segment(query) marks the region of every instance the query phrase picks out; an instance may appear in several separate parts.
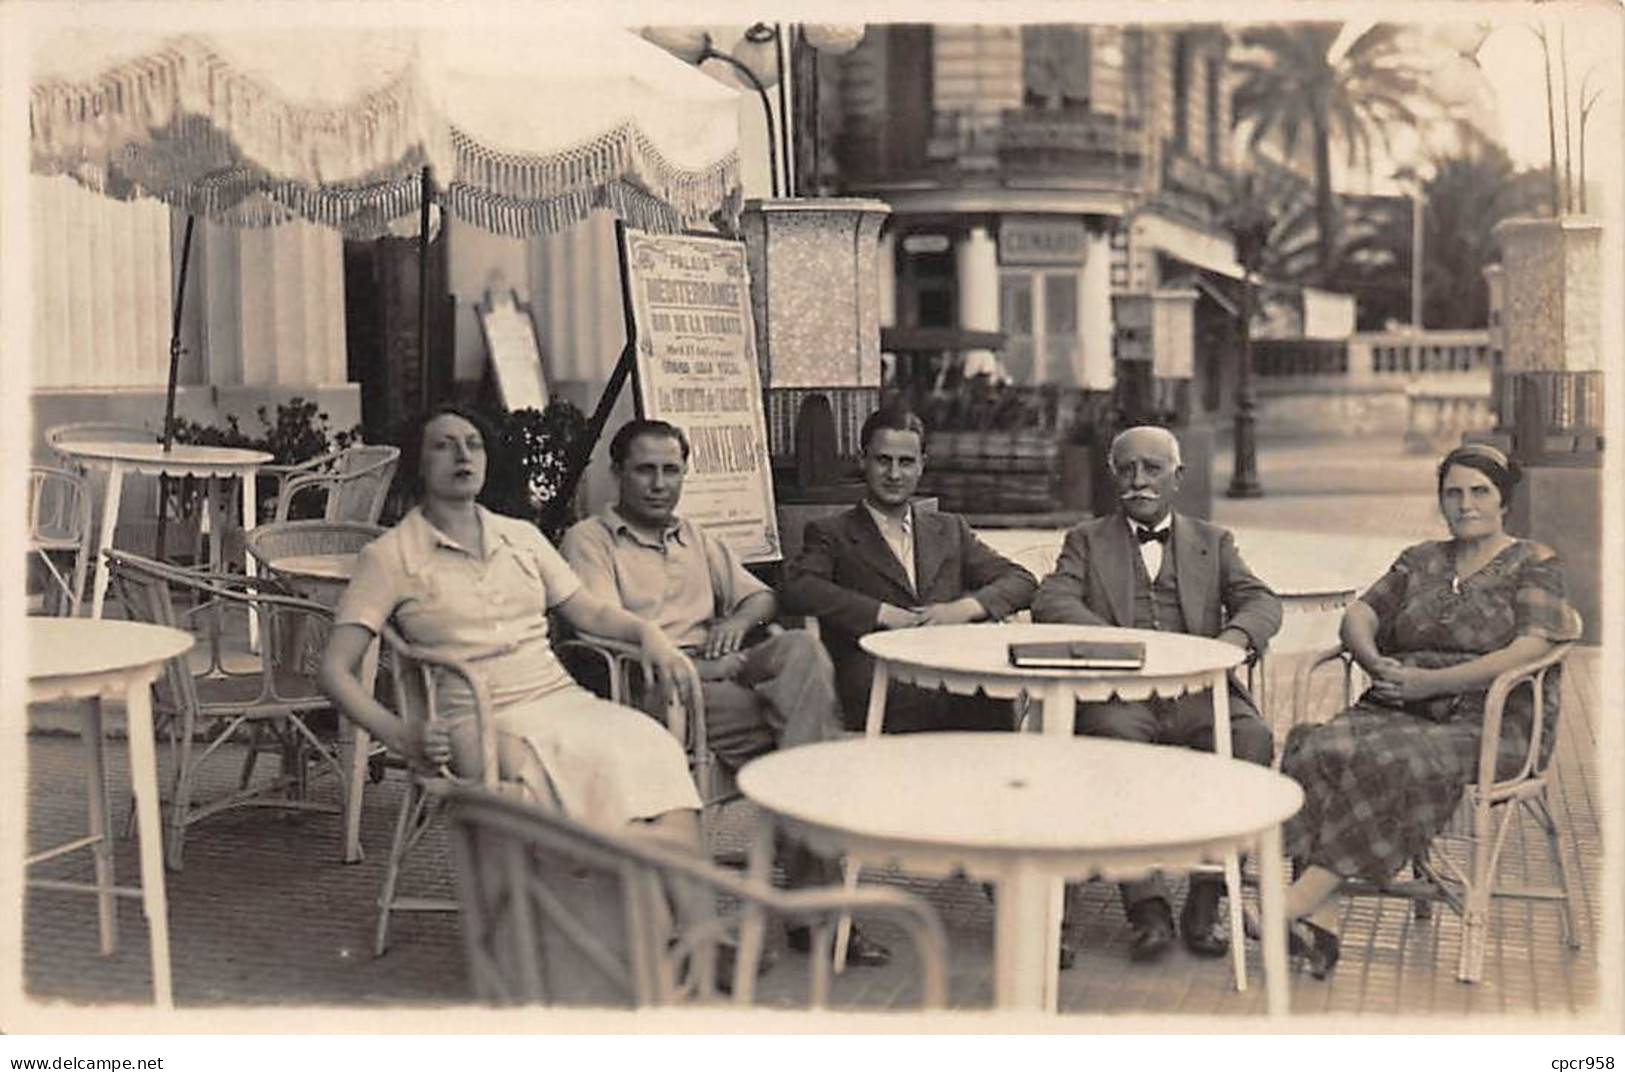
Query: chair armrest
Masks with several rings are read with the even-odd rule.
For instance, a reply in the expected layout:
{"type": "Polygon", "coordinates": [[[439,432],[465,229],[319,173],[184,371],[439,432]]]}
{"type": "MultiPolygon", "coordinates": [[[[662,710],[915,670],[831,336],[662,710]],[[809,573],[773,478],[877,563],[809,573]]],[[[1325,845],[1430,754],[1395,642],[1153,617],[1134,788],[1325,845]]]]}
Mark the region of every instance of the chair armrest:
{"type": "Polygon", "coordinates": [[[1482,724],[1477,785],[1487,787],[1521,781],[1531,776],[1540,759],[1544,734],[1552,729],[1545,724],[1544,700],[1547,676],[1550,670],[1564,661],[1573,646],[1573,641],[1556,644],[1544,655],[1504,671],[1493,679],[1486,693],[1482,724]],[[1497,778],[1496,771],[1505,702],[1511,691],[1526,682],[1530,683],[1532,707],[1528,751],[1518,771],[1508,778],[1497,778]]]}
{"type": "MultiPolygon", "coordinates": [[[[1291,710],[1288,731],[1300,724],[1310,721],[1308,708],[1314,673],[1335,662],[1341,666],[1344,676],[1343,708],[1352,704],[1352,689],[1355,664],[1351,653],[1339,644],[1312,652],[1298,667],[1294,675],[1291,710]]],[[[1278,748],[1275,752],[1274,766],[1278,768],[1282,758],[1282,750],[1278,748]]]]}
{"type": "Polygon", "coordinates": [[[281,483],[273,516],[278,521],[288,520],[287,513],[293,499],[300,491],[317,487],[327,488],[331,495],[331,488],[340,484],[346,479],[345,475],[329,473],[310,473],[293,476],[281,483]]]}
{"type": "Polygon", "coordinates": [[[274,481],[279,493],[289,480],[307,474],[317,473],[329,468],[338,457],[340,452],[331,451],[300,463],[288,464],[269,464],[258,467],[255,476],[269,478],[274,481]]]}
{"type": "MultiPolygon", "coordinates": [[[[934,907],[918,897],[896,889],[862,888],[850,892],[838,887],[792,890],[781,890],[757,879],[720,869],[669,846],[646,839],[630,842],[623,839],[619,850],[643,858],[668,876],[681,875],[743,905],[753,904],[782,917],[813,921],[820,918],[831,920],[843,911],[888,917],[905,931],[918,952],[922,977],[922,1008],[941,1008],[947,1000],[947,942],[945,929],[934,907]]],[[[827,996],[828,970],[832,960],[833,927],[819,927],[821,939],[808,956],[815,1007],[827,996]]],[[[736,971],[754,973],[756,965],[740,963],[736,971]]]]}
{"type": "MultiPolygon", "coordinates": [[[[560,648],[592,651],[605,661],[611,672],[612,689],[622,695],[613,700],[631,706],[632,698],[628,691],[629,681],[623,681],[620,676],[634,665],[641,667],[643,658],[641,646],[621,640],[582,632],[571,638],[557,643],[560,648]]],[[[669,732],[687,747],[694,759],[703,760],[708,752],[704,715],[703,700],[698,697],[692,710],[675,697],[669,697],[664,712],[646,711],[650,716],[663,719],[669,732]]]]}
{"type": "MultiPolygon", "coordinates": [[[[481,783],[487,790],[498,791],[500,782],[493,714],[494,708],[484,676],[472,663],[516,650],[514,644],[495,645],[466,652],[459,657],[452,657],[409,643],[387,622],[384,628],[384,643],[392,652],[398,715],[409,721],[418,714],[406,691],[407,676],[416,670],[418,687],[422,690],[422,717],[432,722],[438,718],[433,676],[436,671],[454,674],[464,681],[474,699],[474,713],[482,760],[481,783]]],[[[463,781],[443,764],[439,775],[454,781],[463,781]]]]}

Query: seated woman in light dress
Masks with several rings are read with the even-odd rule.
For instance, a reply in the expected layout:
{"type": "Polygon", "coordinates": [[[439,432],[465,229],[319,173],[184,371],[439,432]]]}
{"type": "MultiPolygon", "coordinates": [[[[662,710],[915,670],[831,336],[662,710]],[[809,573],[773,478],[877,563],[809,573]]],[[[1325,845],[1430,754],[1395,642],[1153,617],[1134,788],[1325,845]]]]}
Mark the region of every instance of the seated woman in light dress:
{"type": "Polygon", "coordinates": [[[531,524],[490,512],[476,501],[486,481],[490,436],[481,417],[455,406],[441,406],[421,425],[421,443],[403,449],[403,463],[413,469],[421,501],[403,520],[364,549],[340,603],[319,676],[323,690],[351,718],[392,749],[418,764],[448,764],[463,777],[478,777],[481,762],[471,696],[460,680],[445,674],[437,697],[440,725],[410,725],[374,699],[359,677],[363,654],[388,621],[408,642],[455,658],[499,646],[504,651],[477,659],[492,699],[501,778],[522,784],[528,796],[588,825],[622,831],[631,823],[700,852],[699,799],[681,745],[660,723],[635,710],[605,701],[577,685],[558,661],[549,642],[547,612],[555,608],[568,623],[584,631],[639,644],[653,671],[687,698],[699,685],[692,666],[658,628],[590,594],[548,540],[531,524]]]}
{"type": "MultiPolygon", "coordinates": [[[[1344,613],[1342,643],[1374,681],[1356,705],[1321,725],[1295,727],[1286,741],[1281,769],[1304,787],[1305,805],[1283,828],[1285,851],[1304,868],[1286,894],[1291,946],[1318,979],[1330,974],[1339,956],[1337,889],[1346,877],[1382,882],[1426,849],[1455,811],[1465,786],[1477,778],[1486,688],[1497,675],[1546,654],[1554,643],[1577,638],[1578,616],[1567,603],[1562,568],[1549,547],[1505,533],[1503,519],[1519,474],[1516,465],[1494,447],[1473,444],[1454,449],[1437,466],[1437,499],[1452,538],[1413,545],[1344,613]]],[[[1517,771],[1528,752],[1534,706],[1529,688],[1518,688],[1505,701],[1497,764],[1502,777],[1517,771]]],[[[1554,741],[1560,685],[1555,670],[1544,688],[1545,750],[1554,741]]]]}

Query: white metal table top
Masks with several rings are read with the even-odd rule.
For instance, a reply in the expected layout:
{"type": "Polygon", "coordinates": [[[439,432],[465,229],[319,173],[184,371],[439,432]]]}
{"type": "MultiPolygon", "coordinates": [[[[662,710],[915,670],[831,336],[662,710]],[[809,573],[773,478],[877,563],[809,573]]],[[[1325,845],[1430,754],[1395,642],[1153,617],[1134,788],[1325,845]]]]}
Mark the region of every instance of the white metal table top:
{"type": "Polygon", "coordinates": [[[1166,850],[1176,857],[1194,846],[1227,844],[1272,827],[1298,811],[1303,794],[1295,782],[1267,768],[1198,751],[1086,737],[1060,739],[1028,734],[926,733],[820,743],[771,753],[748,764],[739,772],[739,790],[759,805],[787,819],[892,845],[906,857],[911,846],[935,853],[1101,855],[1166,850]]]}
{"type": "Polygon", "coordinates": [[[161,443],[80,440],[61,443],[55,448],[60,452],[87,462],[116,463],[137,471],[157,473],[207,475],[213,472],[235,472],[271,463],[273,456],[267,452],[236,448],[174,444],[166,451],[161,443]]]}
{"type": "Polygon", "coordinates": [[[924,627],[870,633],[860,638],[860,647],[898,672],[913,669],[992,679],[1187,679],[1237,666],[1245,657],[1243,649],[1211,638],[1169,632],[1102,626],[1006,622],[924,627]],[[1011,666],[1007,652],[1011,643],[1070,640],[1117,642],[1136,641],[1145,644],[1145,664],[1137,669],[1050,669],[1011,666]]]}
{"type": "Polygon", "coordinates": [[[28,673],[32,700],[38,690],[77,681],[92,681],[136,668],[152,665],[190,650],[195,639],[187,633],[169,627],[120,620],[29,617],[27,623],[29,650],[28,673]]]}

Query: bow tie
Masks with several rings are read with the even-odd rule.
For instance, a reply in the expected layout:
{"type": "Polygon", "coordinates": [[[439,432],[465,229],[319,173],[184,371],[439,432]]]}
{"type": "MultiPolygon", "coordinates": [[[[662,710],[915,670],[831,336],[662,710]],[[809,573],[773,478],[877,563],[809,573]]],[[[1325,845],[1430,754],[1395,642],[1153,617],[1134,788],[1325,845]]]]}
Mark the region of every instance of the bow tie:
{"type": "Polygon", "coordinates": [[[1171,525],[1160,529],[1152,529],[1134,525],[1134,533],[1138,542],[1142,544],[1153,542],[1167,544],[1171,531],[1171,525]]]}

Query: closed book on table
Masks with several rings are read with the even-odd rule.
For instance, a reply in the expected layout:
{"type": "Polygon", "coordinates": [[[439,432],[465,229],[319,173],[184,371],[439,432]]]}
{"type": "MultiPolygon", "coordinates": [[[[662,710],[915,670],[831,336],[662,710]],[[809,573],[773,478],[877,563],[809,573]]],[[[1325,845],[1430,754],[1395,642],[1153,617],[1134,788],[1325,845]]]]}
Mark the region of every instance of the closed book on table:
{"type": "Polygon", "coordinates": [[[1085,669],[1137,669],[1143,666],[1145,659],[1145,645],[1141,642],[1061,641],[1057,642],[1022,642],[1009,644],[1009,660],[1013,666],[1025,668],[1085,669]]]}

